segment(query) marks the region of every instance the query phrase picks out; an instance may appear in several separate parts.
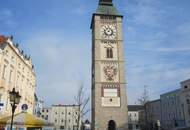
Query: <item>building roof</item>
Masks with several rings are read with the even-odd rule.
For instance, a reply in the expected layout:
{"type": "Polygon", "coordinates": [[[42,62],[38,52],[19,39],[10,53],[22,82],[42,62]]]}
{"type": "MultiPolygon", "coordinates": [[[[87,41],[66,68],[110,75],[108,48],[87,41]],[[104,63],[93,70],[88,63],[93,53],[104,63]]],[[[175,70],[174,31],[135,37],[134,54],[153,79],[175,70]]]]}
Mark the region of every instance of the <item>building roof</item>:
{"type": "Polygon", "coordinates": [[[90,28],[92,29],[93,28],[93,24],[94,18],[96,15],[111,16],[123,17],[124,16],[120,15],[118,11],[115,7],[112,2],[112,0],[99,0],[99,4],[97,9],[95,13],[93,14],[90,28]]]}
{"type": "Polygon", "coordinates": [[[114,6],[112,2],[112,0],[99,0],[99,4],[97,10],[96,9],[96,14],[111,15],[119,15],[119,12],[118,11],[114,6]]]}
{"type": "Polygon", "coordinates": [[[52,105],[52,107],[75,107],[80,105],[72,104],[74,105],[64,104],[59,104],[57,105],[52,105]]]}
{"type": "Polygon", "coordinates": [[[50,110],[52,108],[50,107],[44,107],[41,109],[48,110],[46,109],[50,110]]]}
{"type": "Polygon", "coordinates": [[[179,93],[181,89],[177,89],[172,91],[159,95],[162,97],[163,96],[167,96],[167,95],[179,93]]]}
{"type": "Polygon", "coordinates": [[[140,105],[128,105],[128,111],[137,111],[145,109],[144,108],[144,106],[140,105]]]}
{"type": "Polygon", "coordinates": [[[188,82],[190,82],[190,79],[185,80],[180,82],[182,84],[188,82]]]}
{"type": "Polygon", "coordinates": [[[24,63],[31,69],[32,69],[33,74],[35,75],[34,69],[34,65],[32,63],[31,57],[28,55],[24,54],[24,51],[23,50],[19,48],[19,44],[17,42],[16,45],[13,41],[13,36],[8,37],[1,35],[0,36],[0,49],[4,50],[6,47],[7,46],[9,46],[15,53],[15,55],[16,53],[19,58],[20,56],[20,58],[23,62],[24,63]]]}
{"type": "Polygon", "coordinates": [[[145,104],[146,108],[148,105],[153,105],[154,103],[158,103],[159,102],[160,104],[161,100],[162,99],[159,99],[155,100],[149,101],[146,103],[145,104]]]}
{"type": "Polygon", "coordinates": [[[161,101],[160,99],[155,99],[157,100],[148,101],[148,103],[153,103],[161,101]]]}
{"type": "Polygon", "coordinates": [[[5,36],[1,35],[0,36],[0,44],[2,44],[6,42],[7,40],[7,38],[5,36]]]}
{"type": "Polygon", "coordinates": [[[119,12],[117,10],[114,6],[106,5],[99,5],[96,11],[96,14],[111,15],[119,15],[119,12]]]}

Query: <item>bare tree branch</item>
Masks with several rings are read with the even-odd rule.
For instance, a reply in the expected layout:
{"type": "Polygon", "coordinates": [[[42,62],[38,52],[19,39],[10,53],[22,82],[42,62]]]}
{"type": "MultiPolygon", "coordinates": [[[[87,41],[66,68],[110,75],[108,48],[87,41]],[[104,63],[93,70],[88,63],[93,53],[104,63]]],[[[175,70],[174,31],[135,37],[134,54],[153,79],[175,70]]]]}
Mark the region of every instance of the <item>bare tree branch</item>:
{"type": "Polygon", "coordinates": [[[149,100],[149,95],[146,84],[144,87],[144,90],[142,95],[138,100],[138,101],[140,104],[141,105],[145,105],[149,100]]]}
{"type": "Polygon", "coordinates": [[[88,103],[90,99],[88,96],[87,100],[86,98],[83,104],[83,106],[81,110],[81,113],[83,113],[83,112],[86,107],[86,106],[88,103]]]}
{"type": "Polygon", "coordinates": [[[83,113],[81,116],[82,117],[87,114],[87,113],[91,111],[91,109],[89,109],[84,112],[83,113]]]}
{"type": "Polygon", "coordinates": [[[80,125],[79,127],[81,119],[83,116],[89,112],[89,110],[87,110],[85,111],[87,105],[90,99],[89,97],[85,98],[85,93],[84,86],[85,85],[81,84],[78,90],[77,94],[74,98],[76,102],[79,107],[79,113],[77,123],[77,130],[80,130],[80,125]]]}

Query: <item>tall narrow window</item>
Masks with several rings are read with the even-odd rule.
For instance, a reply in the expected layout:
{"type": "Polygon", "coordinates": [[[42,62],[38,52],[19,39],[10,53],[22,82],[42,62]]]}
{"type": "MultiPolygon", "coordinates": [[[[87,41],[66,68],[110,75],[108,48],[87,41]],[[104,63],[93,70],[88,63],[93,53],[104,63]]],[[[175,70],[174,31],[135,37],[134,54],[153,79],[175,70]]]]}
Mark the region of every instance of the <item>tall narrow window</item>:
{"type": "Polygon", "coordinates": [[[109,48],[106,49],[107,58],[109,58],[109,48]]]}
{"type": "Polygon", "coordinates": [[[13,71],[11,70],[10,69],[9,81],[10,82],[12,82],[12,75],[13,71]]]}
{"type": "Polygon", "coordinates": [[[4,65],[3,69],[2,78],[6,79],[5,78],[6,76],[6,67],[8,66],[4,65]]]}
{"type": "Polygon", "coordinates": [[[113,52],[112,48],[107,48],[106,51],[107,58],[113,58],[113,52]]]}
{"type": "Polygon", "coordinates": [[[0,102],[1,104],[2,95],[1,93],[0,96],[0,102]]]}
{"type": "Polygon", "coordinates": [[[110,58],[113,58],[113,50],[114,49],[110,48],[110,58]]]}

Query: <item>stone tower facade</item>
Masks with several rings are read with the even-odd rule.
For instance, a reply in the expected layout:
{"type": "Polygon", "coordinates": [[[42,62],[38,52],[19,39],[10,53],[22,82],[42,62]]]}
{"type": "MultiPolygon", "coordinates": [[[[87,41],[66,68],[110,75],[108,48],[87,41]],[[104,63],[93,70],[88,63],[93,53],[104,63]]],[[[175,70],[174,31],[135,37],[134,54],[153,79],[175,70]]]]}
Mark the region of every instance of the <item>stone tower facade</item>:
{"type": "Polygon", "coordinates": [[[91,26],[92,32],[92,130],[128,130],[127,119],[128,119],[127,114],[127,105],[126,88],[125,73],[124,52],[122,30],[122,22],[123,16],[119,14],[117,10],[114,6],[111,0],[99,0],[99,4],[96,13],[93,14],[91,26]]]}

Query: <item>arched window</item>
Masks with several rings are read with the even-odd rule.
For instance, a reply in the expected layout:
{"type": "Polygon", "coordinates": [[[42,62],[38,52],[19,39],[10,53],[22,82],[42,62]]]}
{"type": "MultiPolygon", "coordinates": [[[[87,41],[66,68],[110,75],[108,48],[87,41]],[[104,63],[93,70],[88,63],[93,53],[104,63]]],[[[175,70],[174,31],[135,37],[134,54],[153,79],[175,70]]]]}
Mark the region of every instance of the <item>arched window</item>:
{"type": "Polygon", "coordinates": [[[107,58],[113,58],[113,49],[111,48],[107,48],[106,51],[107,58]]]}

